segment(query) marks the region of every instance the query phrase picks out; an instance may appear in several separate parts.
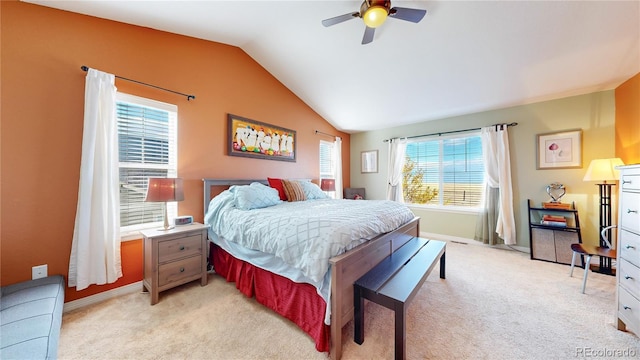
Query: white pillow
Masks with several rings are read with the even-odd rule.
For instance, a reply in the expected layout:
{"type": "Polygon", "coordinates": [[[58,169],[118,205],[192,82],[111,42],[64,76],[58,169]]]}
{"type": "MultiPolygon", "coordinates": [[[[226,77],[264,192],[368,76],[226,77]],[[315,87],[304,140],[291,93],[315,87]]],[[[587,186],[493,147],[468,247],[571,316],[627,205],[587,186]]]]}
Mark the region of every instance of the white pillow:
{"type": "Polygon", "coordinates": [[[330,197],[324,192],[316,184],[309,181],[299,181],[302,187],[305,194],[305,196],[307,200],[319,199],[326,199],[330,197]]]}
{"type": "Polygon", "coordinates": [[[244,210],[248,210],[269,207],[281,203],[281,201],[277,190],[257,182],[253,182],[248,186],[234,186],[232,190],[234,194],[234,200],[237,208],[244,210]]]}

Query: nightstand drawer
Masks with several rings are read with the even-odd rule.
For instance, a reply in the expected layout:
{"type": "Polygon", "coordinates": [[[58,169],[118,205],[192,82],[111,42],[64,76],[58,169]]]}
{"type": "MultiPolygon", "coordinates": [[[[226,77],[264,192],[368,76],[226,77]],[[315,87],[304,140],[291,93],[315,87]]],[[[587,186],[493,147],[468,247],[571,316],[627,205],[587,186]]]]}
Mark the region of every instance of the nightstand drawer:
{"type": "Polygon", "coordinates": [[[633,296],[640,298],[640,269],[622,258],[619,263],[620,280],[620,285],[630,292],[633,296]]]}
{"type": "Polygon", "coordinates": [[[202,237],[200,233],[198,234],[181,238],[164,241],[160,241],[158,245],[159,263],[163,263],[183,258],[201,254],[202,252],[202,237]]]}
{"type": "Polygon", "coordinates": [[[202,270],[201,256],[196,256],[189,258],[161,265],[160,265],[158,273],[158,283],[160,288],[168,284],[175,282],[179,282],[184,279],[200,275],[202,270]]]}
{"type": "Polygon", "coordinates": [[[640,267],[640,235],[629,232],[625,230],[620,230],[620,238],[619,247],[620,257],[639,267],[640,267]]]}
{"type": "Polygon", "coordinates": [[[640,233],[640,193],[634,193],[628,192],[622,194],[621,201],[620,212],[620,219],[622,228],[628,229],[635,232],[640,233]]]}

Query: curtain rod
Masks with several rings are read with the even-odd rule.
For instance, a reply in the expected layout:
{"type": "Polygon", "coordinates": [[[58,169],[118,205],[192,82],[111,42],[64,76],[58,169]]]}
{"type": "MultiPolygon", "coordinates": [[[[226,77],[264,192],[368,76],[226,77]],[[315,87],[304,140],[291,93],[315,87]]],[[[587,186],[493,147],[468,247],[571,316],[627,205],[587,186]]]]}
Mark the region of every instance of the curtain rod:
{"type": "MultiPolygon", "coordinates": [[[[418,135],[405,137],[401,137],[407,139],[423,137],[432,136],[436,135],[441,136],[447,134],[448,134],[471,131],[477,131],[483,129],[481,128],[471,128],[467,129],[457,130],[452,131],[440,132],[435,133],[418,135]]],[[[515,126],[519,124],[515,122],[511,122],[513,123],[503,124],[496,124],[490,125],[497,127],[503,125],[507,125],[507,127],[511,126],[515,126]]],[[[384,142],[388,142],[392,139],[386,139],[382,141],[384,142]]]]}
{"type": "MultiPolygon", "coordinates": [[[[186,96],[188,101],[192,99],[195,99],[195,95],[191,95],[164,88],[150,84],[135,80],[126,78],[116,75],[114,75],[116,78],[136,83],[146,86],[169,92],[184,96],[186,96]]],[[[87,72],[89,68],[88,67],[83,65],[81,68],[83,71],[87,72]]]]}
{"type": "Polygon", "coordinates": [[[315,134],[322,134],[328,136],[340,138],[341,140],[343,139],[339,136],[326,133],[316,130],[315,129],[315,134]]]}

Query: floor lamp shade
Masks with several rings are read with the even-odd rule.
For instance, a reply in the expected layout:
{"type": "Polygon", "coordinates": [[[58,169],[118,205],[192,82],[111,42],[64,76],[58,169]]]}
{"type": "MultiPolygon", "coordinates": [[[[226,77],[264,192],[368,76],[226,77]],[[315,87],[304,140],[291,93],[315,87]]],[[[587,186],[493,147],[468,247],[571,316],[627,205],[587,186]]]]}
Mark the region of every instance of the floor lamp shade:
{"type": "Polygon", "coordinates": [[[606,184],[606,181],[616,181],[619,177],[619,172],[615,167],[625,165],[620,158],[610,158],[608,159],[596,159],[592,160],[583,179],[585,181],[604,181],[606,184]]]}
{"type": "Polygon", "coordinates": [[[164,202],[164,229],[167,230],[171,228],[168,221],[166,202],[179,201],[184,200],[183,186],[183,182],[181,178],[149,178],[145,202],[164,202]]]}

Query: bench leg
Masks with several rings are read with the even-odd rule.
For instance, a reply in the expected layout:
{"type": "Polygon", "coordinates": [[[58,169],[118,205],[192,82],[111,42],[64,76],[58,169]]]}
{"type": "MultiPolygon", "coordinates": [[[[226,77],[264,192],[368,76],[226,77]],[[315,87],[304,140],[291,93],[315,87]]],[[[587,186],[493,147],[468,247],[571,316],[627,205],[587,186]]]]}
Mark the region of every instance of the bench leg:
{"type": "Polygon", "coordinates": [[[442,256],[440,258],[440,277],[441,279],[445,279],[445,258],[446,252],[443,252],[442,256]]]}
{"type": "Polygon", "coordinates": [[[360,295],[362,295],[362,291],[360,287],[354,285],[354,340],[357,344],[361,345],[364,340],[364,298],[360,295]]]}
{"type": "Polygon", "coordinates": [[[395,306],[395,360],[404,360],[406,355],[405,353],[406,345],[406,338],[405,334],[406,326],[406,308],[404,303],[396,303],[395,306]]]}

